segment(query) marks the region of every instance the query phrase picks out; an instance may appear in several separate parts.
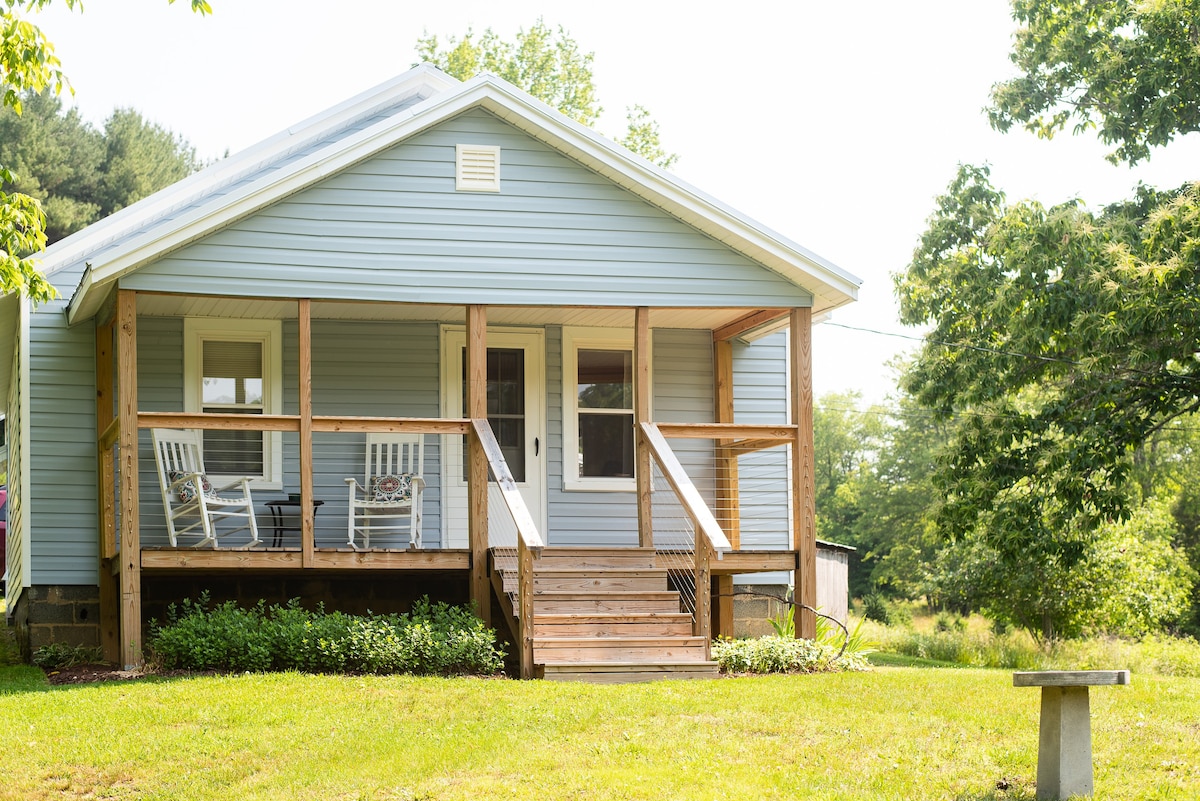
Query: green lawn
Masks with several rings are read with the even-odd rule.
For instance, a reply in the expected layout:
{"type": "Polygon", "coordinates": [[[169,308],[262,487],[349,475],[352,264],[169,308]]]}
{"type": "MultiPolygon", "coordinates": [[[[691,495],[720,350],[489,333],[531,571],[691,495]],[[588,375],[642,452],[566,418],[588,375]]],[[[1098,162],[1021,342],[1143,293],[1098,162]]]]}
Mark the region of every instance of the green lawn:
{"type": "MultiPolygon", "coordinates": [[[[1032,799],[1036,760],[1038,690],[1013,688],[1009,671],[880,667],[869,673],[668,682],[617,687],[500,680],[284,675],[247,675],[48,688],[31,667],[0,668],[0,721],[6,735],[0,761],[0,799],[106,798],[113,799],[570,799],[1032,799]]],[[[1194,799],[1200,795],[1200,679],[1135,676],[1133,687],[1096,688],[1092,695],[1097,799],[1194,799]]]]}

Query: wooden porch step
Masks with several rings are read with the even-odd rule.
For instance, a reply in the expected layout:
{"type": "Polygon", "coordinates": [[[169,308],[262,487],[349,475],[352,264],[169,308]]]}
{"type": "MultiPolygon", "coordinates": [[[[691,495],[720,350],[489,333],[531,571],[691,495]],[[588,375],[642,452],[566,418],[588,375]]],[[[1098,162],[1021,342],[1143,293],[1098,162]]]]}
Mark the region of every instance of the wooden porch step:
{"type": "MultiPolygon", "coordinates": [[[[636,547],[620,548],[557,547],[546,547],[535,562],[535,570],[546,568],[584,569],[599,568],[627,569],[656,568],[656,549],[636,547]]],[[[516,571],[515,547],[512,551],[494,553],[494,563],[497,570],[508,571],[516,571]]]]}
{"type": "Polygon", "coordinates": [[[678,613],[680,609],[680,598],[678,592],[664,591],[544,591],[533,594],[534,616],[558,614],[637,613],[678,613]]]}
{"type": "Polygon", "coordinates": [[[642,682],[672,679],[714,679],[720,676],[717,662],[707,661],[703,662],[659,662],[655,663],[633,662],[603,662],[537,665],[534,674],[546,680],[559,681],[576,681],[606,684],[642,682]]]}
{"type": "Polygon", "coordinates": [[[636,663],[655,663],[660,662],[679,663],[707,661],[706,638],[689,636],[637,637],[541,637],[535,636],[533,641],[534,661],[539,664],[590,663],[613,661],[636,663]]]}
{"type": "Polygon", "coordinates": [[[546,637],[609,637],[624,636],[641,637],[664,636],[690,636],[692,632],[691,615],[684,613],[612,613],[608,614],[547,614],[534,616],[534,635],[546,637]]]}
{"type": "MultiPolygon", "coordinates": [[[[619,569],[545,567],[537,564],[534,573],[533,587],[535,591],[590,591],[597,590],[664,591],[668,589],[668,570],[659,568],[619,569]]],[[[515,570],[504,573],[504,592],[515,593],[517,588],[517,574],[515,570]]]]}

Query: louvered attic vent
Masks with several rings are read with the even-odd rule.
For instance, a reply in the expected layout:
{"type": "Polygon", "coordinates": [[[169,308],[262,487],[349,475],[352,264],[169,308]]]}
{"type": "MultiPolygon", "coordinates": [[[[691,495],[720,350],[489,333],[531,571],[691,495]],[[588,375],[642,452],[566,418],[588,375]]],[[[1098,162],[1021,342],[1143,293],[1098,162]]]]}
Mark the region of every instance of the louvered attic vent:
{"type": "Polygon", "coordinates": [[[475,191],[500,192],[500,148],[496,146],[470,145],[458,144],[456,148],[456,189],[460,191],[475,191]]]}

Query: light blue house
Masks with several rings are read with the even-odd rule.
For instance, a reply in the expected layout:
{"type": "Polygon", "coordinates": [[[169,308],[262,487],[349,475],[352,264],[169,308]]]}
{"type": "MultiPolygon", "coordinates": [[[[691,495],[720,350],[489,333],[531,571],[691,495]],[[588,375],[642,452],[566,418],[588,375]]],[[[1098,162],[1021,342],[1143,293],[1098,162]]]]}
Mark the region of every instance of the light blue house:
{"type": "Polygon", "coordinates": [[[809,332],[814,319],[856,298],[857,279],[493,76],[458,81],[423,65],[152,196],[48,248],[42,266],[64,297],[36,308],[15,295],[0,299],[0,378],[9,442],[8,611],[29,648],[53,640],[98,641],[116,660],[139,663],[144,622],[168,602],[207,588],[217,597],[287,599],[386,612],[422,594],[478,603],[482,613],[519,647],[524,675],[573,675],[610,669],[646,678],[655,671],[628,665],[706,665],[710,634],[729,630],[732,578],[798,586],[798,597],[815,606],[809,332]],[[261,543],[239,533],[197,549],[186,536],[171,546],[151,435],[153,429],[201,430],[209,476],[248,475],[261,543]],[[352,542],[347,477],[369,482],[367,436],[396,432],[420,436],[420,548],[406,536],[352,542]]]}

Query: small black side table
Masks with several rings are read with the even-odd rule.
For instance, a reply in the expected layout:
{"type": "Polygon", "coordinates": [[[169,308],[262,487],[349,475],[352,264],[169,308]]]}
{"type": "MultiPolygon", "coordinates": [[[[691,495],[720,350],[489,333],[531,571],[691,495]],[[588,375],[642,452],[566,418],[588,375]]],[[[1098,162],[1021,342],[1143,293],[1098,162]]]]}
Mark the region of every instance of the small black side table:
{"type": "MultiPolygon", "coordinates": [[[[301,532],[300,525],[298,520],[301,501],[290,499],[280,499],[266,502],[266,506],[271,510],[272,520],[274,530],[273,547],[281,547],[284,532],[301,532]],[[297,517],[296,525],[286,525],[287,517],[297,517]]],[[[318,508],[325,503],[321,500],[313,500],[314,518],[318,508]]]]}

